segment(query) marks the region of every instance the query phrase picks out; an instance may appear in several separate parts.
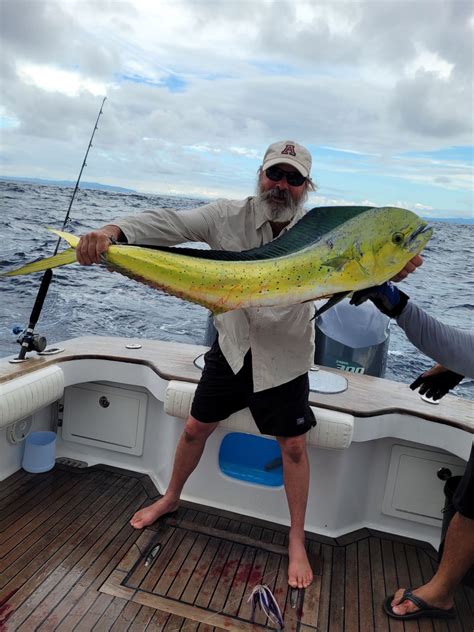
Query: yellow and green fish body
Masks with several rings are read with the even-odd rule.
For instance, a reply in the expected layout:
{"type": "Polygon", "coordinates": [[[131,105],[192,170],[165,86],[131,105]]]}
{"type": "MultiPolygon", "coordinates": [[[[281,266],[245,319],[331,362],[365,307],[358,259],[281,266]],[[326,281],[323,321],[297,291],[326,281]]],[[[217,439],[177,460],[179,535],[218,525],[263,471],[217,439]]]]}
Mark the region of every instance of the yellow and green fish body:
{"type": "MultiPolygon", "coordinates": [[[[393,208],[343,207],[327,207],[312,210],[289,231],[269,244],[243,253],[182,248],[157,248],[123,245],[111,245],[104,256],[104,261],[109,268],[171,294],[204,306],[217,313],[245,307],[284,306],[365,288],[386,281],[398,273],[410,259],[422,250],[432,233],[424,221],[408,210],[393,208]]],[[[24,274],[73,262],[78,238],[63,232],[53,231],[68,241],[72,248],[56,256],[27,265],[5,275],[24,274]]]]}

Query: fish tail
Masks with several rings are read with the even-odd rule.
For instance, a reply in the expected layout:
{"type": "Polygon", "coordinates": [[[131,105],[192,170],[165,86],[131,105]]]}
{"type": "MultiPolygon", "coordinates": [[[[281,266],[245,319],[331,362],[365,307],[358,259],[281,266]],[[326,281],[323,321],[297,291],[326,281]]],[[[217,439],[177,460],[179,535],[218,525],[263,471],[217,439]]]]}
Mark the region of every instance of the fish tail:
{"type": "Polygon", "coordinates": [[[1,273],[0,276],[11,276],[24,275],[35,272],[42,271],[73,263],[76,262],[76,252],[74,248],[68,248],[68,249],[54,256],[42,259],[38,261],[27,264],[19,268],[6,272],[1,273]]]}
{"type": "Polygon", "coordinates": [[[80,238],[69,233],[50,228],[47,229],[66,240],[71,247],[56,255],[33,262],[7,272],[0,273],[0,276],[12,276],[23,275],[54,268],[76,262],[76,254],[75,250],[80,238]]]}

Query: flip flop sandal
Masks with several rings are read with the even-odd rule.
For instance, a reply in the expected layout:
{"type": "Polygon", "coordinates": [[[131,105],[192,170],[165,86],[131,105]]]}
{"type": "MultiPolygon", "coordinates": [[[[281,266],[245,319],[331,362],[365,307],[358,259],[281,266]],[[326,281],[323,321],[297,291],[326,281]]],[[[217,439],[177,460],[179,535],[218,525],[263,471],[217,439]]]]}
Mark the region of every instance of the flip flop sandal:
{"type": "Polygon", "coordinates": [[[418,596],[414,595],[411,589],[405,589],[402,597],[399,603],[401,603],[405,600],[409,600],[419,608],[417,611],[399,615],[393,612],[391,605],[394,595],[387,597],[383,604],[383,608],[387,615],[394,619],[405,620],[417,619],[424,617],[442,619],[452,619],[456,617],[456,615],[454,607],[447,609],[437,608],[430,605],[418,596]]]}

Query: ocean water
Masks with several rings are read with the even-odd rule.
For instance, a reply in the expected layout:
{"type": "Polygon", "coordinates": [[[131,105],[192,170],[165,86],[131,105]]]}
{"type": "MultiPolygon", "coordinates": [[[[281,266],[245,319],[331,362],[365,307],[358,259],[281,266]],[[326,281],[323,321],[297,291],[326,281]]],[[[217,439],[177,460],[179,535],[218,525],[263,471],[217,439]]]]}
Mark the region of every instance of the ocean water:
{"type": "MultiPolygon", "coordinates": [[[[203,344],[208,312],[204,308],[164,294],[98,266],[87,267],[69,266],[56,270],[36,330],[47,338],[49,344],[84,335],[115,335],[133,338],[149,338],[193,344],[203,344]]],[[[423,254],[425,264],[402,284],[403,289],[418,305],[443,322],[465,329],[472,329],[474,310],[473,238],[474,226],[433,222],[434,235],[423,254]]],[[[57,239],[46,230],[46,226],[61,227],[71,199],[72,188],[0,181],[0,272],[53,253],[57,239]]],[[[192,199],[92,190],[79,190],[73,205],[67,230],[79,234],[123,216],[158,207],[192,208],[204,202],[192,199]]],[[[38,273],[30,276],[0,279],[0,357],[18,353],[19,347],[13,330],[15,326],[24,327],[28,321],[42,275],[38,273]]],[[[393,324],[391,328],[389,352],[385,377],[397,381],[408,383],[434,363],[410,344],[399,327],[393,324]]],[[[465,379],[454,393],[474,400],[474,381],[465,379]]]]}

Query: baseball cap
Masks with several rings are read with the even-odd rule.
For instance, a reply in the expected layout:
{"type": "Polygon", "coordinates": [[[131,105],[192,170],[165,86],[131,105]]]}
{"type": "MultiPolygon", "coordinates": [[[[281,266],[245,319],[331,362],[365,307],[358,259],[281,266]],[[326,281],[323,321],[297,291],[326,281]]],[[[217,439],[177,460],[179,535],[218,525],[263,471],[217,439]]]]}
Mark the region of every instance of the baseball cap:
{"type": "Polygon", "coordinates": [[[305,177],[309,177],[312,164],[312,160],[311,155],[307,149],[294,141],[288,140],[275,142],[269,146],[264,155],[262,169],[263,171],[272,166],[278,164],[287,164],[293,166],[305,177]]]}

